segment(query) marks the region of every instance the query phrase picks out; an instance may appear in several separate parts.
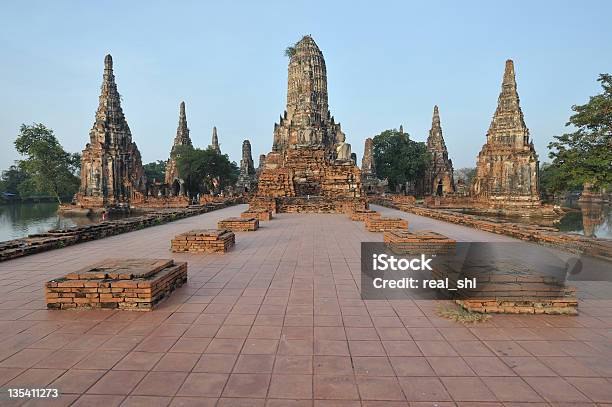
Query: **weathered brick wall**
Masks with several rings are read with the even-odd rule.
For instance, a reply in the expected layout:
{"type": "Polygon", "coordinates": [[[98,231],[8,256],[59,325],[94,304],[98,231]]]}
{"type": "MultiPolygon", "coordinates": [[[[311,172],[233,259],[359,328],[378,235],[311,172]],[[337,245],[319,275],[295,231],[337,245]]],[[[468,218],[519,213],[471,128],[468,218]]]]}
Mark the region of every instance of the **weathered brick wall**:
{"type": "Polygon", "coordinates": [[[404,219],[398,218],[379,217],[377,218],[373,217],[369,217],[364,220],[366,229],[371,232],[383,232],[395,229],[408,229],[408,221],[404,219]]]}
{"type": "Polygon", "coordinates": [[[270,221],[272,218],[272,211],[265,209],[254,209],[252,210],[248,210],[244,212],[241,213],[240,217],[244,219],[255,218],[256,218],[260,221],[270,221]]]}
{"type": "Polygon", "coordinates": [[[403,211],[444,221],[471,227],[493,233],[505,235],[527,241],[531,241],[545,245],[555,247],[572,253],[592,255],[612,261],[612,241],[608,239],[591,238],[582,235],[559,232],[555,228],[509,222],[500,220],[498,221],[479,216],[437,209],[424,208],[415,206],[402,208],[403,211]]]}
{"type": "Polygon", "coordinates": [[[408,195],[390,195],[391,200],[396,204],[411,205],[415,205],[416,203],[416,199],[414,196],[408,195]]]}
{"type": "Polygon", "coordinates": [[[351,212],[350,215],[350,219],[354,221],[365,221],[365,219],[369,217],[378,218],[381,216],[379,212],[372,210],[367,209],[365,210],[356,210],[351,212]]]}
{"type": "Polygon", "coordinates": [[[272,197],[265,197],[257,196],[250,199],[249,204],[249,210],[268,210],[274,213],[278,213],[276,203],[276,199],[272,197]]]}
{"type": "Polygon", "coordinates": [[[185,196],[163,196],[161,197],[145,196],[141,194],[138,199],[132,199],[130,203],[132,208],[183,208],[188,207],[191,203],[189,198],[185,196]]]}
{"type": "Polygon", "coordinates": [[[282,213],[299,213],[303,212],[310,213],[349,213],[355,210],[361,210],[366,209],[367,205],[365,199],[361,198],[349,199],[330,199],[322,197],[286,197],[284,198],[277,198],[277,212],[282,213]]]}

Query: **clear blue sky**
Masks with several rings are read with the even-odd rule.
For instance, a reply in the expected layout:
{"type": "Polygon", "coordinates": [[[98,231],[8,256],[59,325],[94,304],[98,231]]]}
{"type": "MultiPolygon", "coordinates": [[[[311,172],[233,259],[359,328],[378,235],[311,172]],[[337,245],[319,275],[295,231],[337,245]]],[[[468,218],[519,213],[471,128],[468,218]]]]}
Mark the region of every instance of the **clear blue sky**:
{"type": "Polygon", "coordinates": [[[474,165],[495,108],[506,58],[515,60],[519,93],[525,118],[541,161],[547,160],[547,144],[554,135],[562,133],[573,104],[581,104],[600,89],[596,79],[599,73],[612,72],[612,1],[519,1],[515,2],[467,1],[370,2],[366,1],[277,1],[192,1],[4,1],[0,6],[0,168],[4,169],[19,157],[12,145],[21,123],[41,122],[54,129],[65,149],[79,152],[86,144],[97,106],[105,53],[113,55],[118,86],[123,98],[123,108],[144,162],[167,158],[177,128],[179,101],[185,100],[192,140],[196,146],[208,146],[213,125],[217,125],[222,150],[239,162],[242,139],[251,139],[254,160],[271,149],[273,125],[285,108],[287,60],[282,51],[305,34],[313,34],[327,61],[330,109],[361,160],[364,139],[401,123],[414,140],[425,140],[430,127],[433,104],[439,104],[445,140],[456,168],[474,165]]]}

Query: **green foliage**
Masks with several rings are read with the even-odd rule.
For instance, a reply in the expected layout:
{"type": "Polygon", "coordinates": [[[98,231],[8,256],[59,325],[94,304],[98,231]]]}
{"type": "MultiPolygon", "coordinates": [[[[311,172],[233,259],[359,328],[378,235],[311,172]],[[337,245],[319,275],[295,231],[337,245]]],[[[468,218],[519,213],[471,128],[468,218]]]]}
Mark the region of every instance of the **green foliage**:
{"type": "Polygon", "coordinates": [[[552,165],[554,169],[547,175],[555,179],[549,182],[557,188],[566,190],[580,188],[586,183],[590,183],[596,188],[602,188],[609,187],[612,183],[612,75],[606,74],[601,74],[598,79],[603,89],[603,93],[591,97],[587,104],[572,106],[572,110],[577,113],[571,116],[566,126],[573,126],[578,130],[555,137],[555,141],[549,143],[548,148],[552,151],[548,154],[553,160],[552,165]]]}
{"type": "Polygon", "coordinates": [[[423,177],[428,164],[431,158],[425,143],[421,142],[412,141],[407,133],[402,133],[394,129],[392,130],[386,130],[373,138],[373,153],[377,175],[382,179],[387,179],[389,183],[389,187],[394,190],[399,186],[403,186],[406,182],[415,181],[423,177]]]}
{"type": "Polygon", "coordinates": [[[284,54],[285,56],[289,58],[290,58],[294,55],[296,51],[295,46],[289,46],[285,49],[284,54]]]}
{"type": "Polygon", "coordinates": [[[22,198],[27,193],[36,195],[47,194],[54,196],[60,203],[60,196],[71,196],[79,189],[79,178],[75,175],[80,167],[80,155],[66,152],[50,129],[40,123],[35,123],[30,126],[24,124],[20,127],[20,132],[15,142],[16,151],[27,158],[20,161],[19,166],[27,175],[27,179],[18,187],[22,198]]]}
{"type": "Polygon", "coordinates": [[[13,194],[19,197],[20,193],[19,189],[20,185],[26,181],[28,177],[27,173],[19,166],[19,162],[16,162],[16,164],[10,166],[8,170],[3,171],[0,180],[0,193],[6,193],[13,194]]]}
{"type": "Polygon", "coordinates": [[[235,162],[231,162],[226,154],[222,155],[210,148],[204,150],[187,146],[182,146],[177,151],[177,166],[180,177],[185,181],[187,190],[191,196],[212,191],[219,190],[231,185],[234,185],[237,180],[239,171],[238,167],[235,162]]]}
{"type": "Polygon", "coordinates": [[[563,176],[562,171],[559,166],[553,163],[544,163],[540,166],[539,175],[539,179],[540,191],[543,197],[553,197],[554,199],[555,194],[566,191],[568,188],[563,176]]]}
{"type": "Polygon", "coordinates": [[[145,164],[143,167],[146,176],[149,181],[157,180],[158,181],[163,182],[165,178],[165,174],[166,162],[159,159],[158,161],[145,164]]]}

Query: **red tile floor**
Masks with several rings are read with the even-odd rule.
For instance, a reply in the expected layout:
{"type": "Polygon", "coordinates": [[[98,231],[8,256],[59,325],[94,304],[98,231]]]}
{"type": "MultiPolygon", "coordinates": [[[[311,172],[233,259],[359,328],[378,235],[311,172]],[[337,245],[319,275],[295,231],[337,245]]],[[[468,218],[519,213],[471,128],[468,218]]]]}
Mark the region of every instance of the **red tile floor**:
{"type": "MultiPolygon", "coordinates": [[[[57,400],[0,400],[0,405],[153,406],[584,406],[612,404],[612,300],[586,300],[580,306],[580,316],[496,316],[484,323],[467,327],[435,316],[436,303],[429,301],[361,301],[359,294],[360,241],[382,241],[382,234],[366,232],[362,222],[353,222],[343,215],[279,215],[256,232],[237,233],[237,246],[225,255],[170,254],[169,247],[172,236],[194,228],[215,227],[217,219],[240,214],[246,206],[237,206],[152,228],[0,263],[0,388],[58,388],[62,395],[57,400]],[[106,311],[46,311],[42,286],[45,281],[106,257],[171,257],[189,262],[189,281],[156,310],[149,313],[106,311]]],[[[436,230],[459,240],[511,241],[513,239],[378,207],[384,214],[409,218],[411,228],[436,230]]]]}

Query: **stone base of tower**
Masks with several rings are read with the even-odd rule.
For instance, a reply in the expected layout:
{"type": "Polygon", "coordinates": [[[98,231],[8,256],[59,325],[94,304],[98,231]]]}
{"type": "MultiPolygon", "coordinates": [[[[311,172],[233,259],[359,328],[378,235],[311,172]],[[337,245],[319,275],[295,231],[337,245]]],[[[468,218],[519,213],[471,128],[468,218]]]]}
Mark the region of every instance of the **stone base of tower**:
{"type": "Polygon", "coordinates": [[[286,156],[275,152],[268,154],[263,171],[259,174],[258,190],[257,194],[250,202],[252,209],[266,209],[280,213],[308,212],[313,213],[343,213],[357,209],[365,209],[367,205],[366,200],[362,195],[361,172],[351,160],[344,161],[327,159],[324,148],[292,148],[287,151],[286,156]]]}

